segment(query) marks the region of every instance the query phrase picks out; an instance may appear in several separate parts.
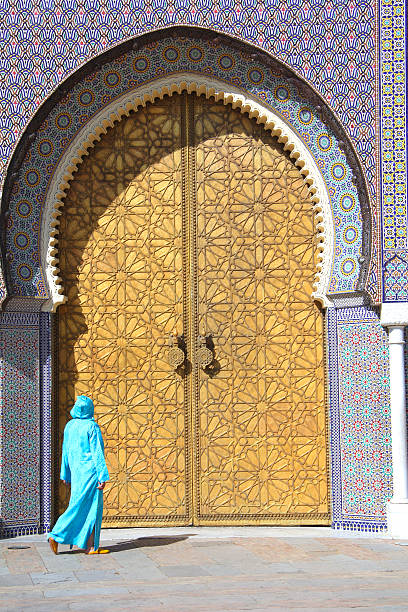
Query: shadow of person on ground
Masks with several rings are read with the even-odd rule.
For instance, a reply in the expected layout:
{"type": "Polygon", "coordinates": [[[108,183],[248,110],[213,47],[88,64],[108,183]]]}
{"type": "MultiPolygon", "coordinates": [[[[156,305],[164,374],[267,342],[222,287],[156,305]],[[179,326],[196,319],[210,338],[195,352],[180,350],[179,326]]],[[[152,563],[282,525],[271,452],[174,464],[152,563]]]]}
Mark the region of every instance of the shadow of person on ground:
{"type": "MultiPolygon", "coordinates": [[[[177,536],[171,536],[141,537],[134,540],[130,540],[116,543],[111,545],[103,545],[103,549],[109,550],[110,553],[119,552],[140,548],[164,546],[174,544],[174,543],[186,540],[190,537],[196,534],[187,534],[189,535],[177,536]]],[[[62,551],[58,554],[78,554],[83,552],[82,549],[74,549],[72,550],[62,551]]]]}

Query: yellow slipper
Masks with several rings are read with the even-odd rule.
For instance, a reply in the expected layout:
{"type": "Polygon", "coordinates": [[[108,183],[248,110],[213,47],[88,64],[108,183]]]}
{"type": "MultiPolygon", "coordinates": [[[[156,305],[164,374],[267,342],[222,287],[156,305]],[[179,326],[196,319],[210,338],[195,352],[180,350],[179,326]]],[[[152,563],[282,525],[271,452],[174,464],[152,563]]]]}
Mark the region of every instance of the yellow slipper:
{"type": "Polygon", "coordinates": [[[90,555],[101,554],[108,554],[110,551],[107,549],[102,549],[98,548],[97,550],[92,550],[86,553],[86,554],[90,555]]]}
{"type": "Polygon", "coordinates": [[[53,538],[49,538],[48,542],[49,542],[50,547],[53,553],[56,555],[58,554],[58,544],[53,538]]]}

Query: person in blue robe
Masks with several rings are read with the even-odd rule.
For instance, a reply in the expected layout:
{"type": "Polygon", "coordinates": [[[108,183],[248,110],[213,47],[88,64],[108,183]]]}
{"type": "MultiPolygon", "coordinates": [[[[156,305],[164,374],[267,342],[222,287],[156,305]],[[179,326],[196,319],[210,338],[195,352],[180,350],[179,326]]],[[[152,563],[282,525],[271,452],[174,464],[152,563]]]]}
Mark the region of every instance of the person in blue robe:
{"type": "Polygon", "coordinates": [[[110,476],[105,463],[103,438],[99,427],[94,418],[94,405],[92,400],[84,395],[79,395],[70,413],[73,418],[67,424],[64,430],[61,470],[60,478],[67,484],[71,484],[71,494],[68,508],[58,519],[53,529],[47,537],[54,554],[58,554],[58,543],[76,545],[80,548],[85,549],[88,554],[100,553],[99,545],[103,508],[103,489],[110,476]]]}

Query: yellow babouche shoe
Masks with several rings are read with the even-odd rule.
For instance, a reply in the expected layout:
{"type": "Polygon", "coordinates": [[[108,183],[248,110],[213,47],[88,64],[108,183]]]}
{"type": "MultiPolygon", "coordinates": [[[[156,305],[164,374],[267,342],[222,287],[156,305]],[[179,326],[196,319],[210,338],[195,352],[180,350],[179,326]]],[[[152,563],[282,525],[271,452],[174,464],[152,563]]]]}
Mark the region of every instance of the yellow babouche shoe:
{"type": "Polygon", "coordinates": [[[101,554],[108,554],[110,551],[107,549],[103,549],[99,548],[96,550],[92,550],[86,553],[86,554],[90,555],[101,554]]]}
{"type": "Polygon", "coordinates": [[[50,547],[54,554],[58,555],[58,544],[53,538],[49,538],[48,540],[50,547]]]}

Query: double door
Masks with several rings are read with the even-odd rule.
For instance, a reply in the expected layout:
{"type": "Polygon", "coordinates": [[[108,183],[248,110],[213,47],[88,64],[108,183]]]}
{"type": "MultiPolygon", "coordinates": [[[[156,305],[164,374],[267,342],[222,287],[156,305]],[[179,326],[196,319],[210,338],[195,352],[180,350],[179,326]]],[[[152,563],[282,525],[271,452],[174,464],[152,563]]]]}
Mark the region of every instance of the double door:
{"type": "Polygon", "coordinates": [[[245,115],[225,104],[183,93],[149,105],[126,118],[103,136],[82,164],[71,185],[61,217],[59,249],[61,274],[68,303],[59,308],[59,391],[60,437],[76,394],[84,393],[94,398],[97,420],[103,432],[111,481],[106,490],[104,520],[110,526],[217,524],[325,524],[329,521],[326,424],[324,394],[322,315],[310,296],[316,268],[316,248],[312,206],[301,174],[271,135],[245,115]]]}

